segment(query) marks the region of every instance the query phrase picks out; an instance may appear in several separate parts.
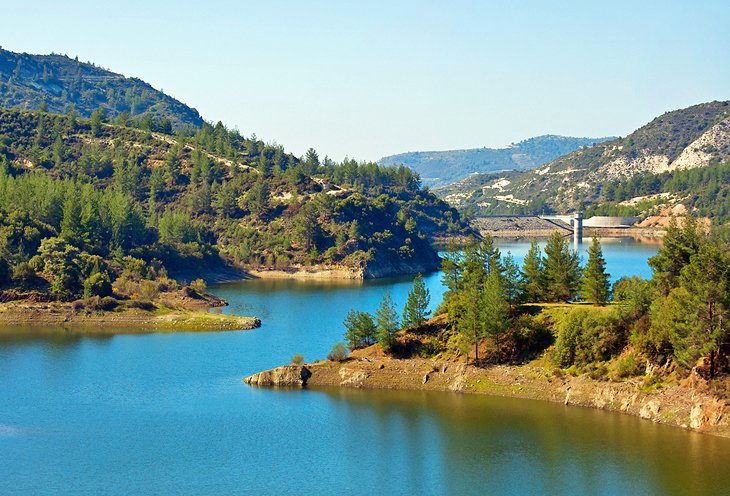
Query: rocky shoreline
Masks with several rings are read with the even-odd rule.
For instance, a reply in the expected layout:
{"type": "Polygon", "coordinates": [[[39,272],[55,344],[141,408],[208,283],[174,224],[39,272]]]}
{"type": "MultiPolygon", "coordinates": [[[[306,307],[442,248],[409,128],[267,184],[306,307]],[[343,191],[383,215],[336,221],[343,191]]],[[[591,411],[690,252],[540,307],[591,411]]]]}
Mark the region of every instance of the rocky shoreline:
{"type": "MultiPolygon", "coordinates": [[[[261,372],[245,378],[244,382],[253,386],[282,387],[336,387],[446,391],[504,396],[557,402],[569,405],[595,408],[637,416],[655,422],[730,438],[730,418],[726,401],[712,394],[705,380],[695,372],[687,379],[676,385],[662,386],[647,385],[646,379],[634,379],[621,382],[599,381],[584,375],[575,377],[556,369],[551,370],[535,364],[512,366],[501,365],[484,368],[469,366],[462,363],[415,358],[402,360],[385,357],[381,358],[354,356],[342,362],[322,361],[306,365],[289,365],[261,372]]],[[[655,377],[663,371],[649,366],[644,377],[655,377]]]]}

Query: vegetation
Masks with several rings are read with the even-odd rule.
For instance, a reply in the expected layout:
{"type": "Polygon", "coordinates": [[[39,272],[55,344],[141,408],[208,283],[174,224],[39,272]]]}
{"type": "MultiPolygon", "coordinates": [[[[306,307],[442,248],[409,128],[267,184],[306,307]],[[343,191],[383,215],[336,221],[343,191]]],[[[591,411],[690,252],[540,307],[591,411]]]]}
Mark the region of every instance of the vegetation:
{"type": "Polygon", "coordinates": [[[336,343],[328,354],[327,359],[331,361],[341,361],[345,359],[347,355],[347,350],[343,343],[336,343]]]}
{"type": "Polygon", "coordinates": [[[441,187],[466,178],[475,173],[487,173],[491,171],[522,170],[534,168],[580,148],[605,141],[612,138],[582,138],[547,135],[528,139],[501,149],[483,148],[460,150],[420,152],[410,152],[381,158],[381,165],[404,165],[419,173],[424,179],[425,184],[434,187],[441,187]]]}
{"type": "Polygon", "coordinates": [[[670,163],[709,129],[730,117],[730,102],[709,102],[664,114],[626,137],[600,143],[577,150],[554,160],[538,170],[519,173],[489,174],[473,177],[443,191],[444,197],[458,201],[460,209],[472,214],[491,215],[561,213],[576,209],[586,210],[586,216],[599,215],[632,216],[650,211],[654,207],[662,203],[661,199],[649,198],[632,205],[620,203],[633,198],[661,193],[671,194],[704,215],[723,223],[730,219],[730,199],[729,178],[730,141],[720,137],[714,143],[701,146],[699,150],[691,149],[692,153],[701,152],[709,161],[708,166],[657,174],[650,173],[641,167],[641,158],[665,157],[670,163]]]}
{"type": "MultiPolygon", "coordinates": [[[[91,64],[57,54],[45,55],[20,54],[0,49],[0,107],[63,113],[73,111],[80,116],[88,118],[100,109],[107,118],[116,120],[124,125],[138,127],[142,129],[166,132],[185,127],[200,127],[204,123],[198,112],[136,78],[127,78],[91,64]]],[[[99,120],[92,119],[92,125],[99,129],[99,120]]]]}
{"type": "Polygon", "coordinates": [[[597,238],[593,237],[591,245],[588,252],[589,256],[587,264],[583,271],[583,276],[581,290],[581,294],[583,299],[596,305],[605,305],[609,299],[610,295],[610,276],[606,271],[606,265],[600,244],[597,238]]]}
{"type": "Polygon", "coordinates": [[[586,266],[568,279],[578,284],[550,277],[548,268],[563,266],[563,273],[576,267],[575,254],[567,253],[557,237],[550,240],[542,255],[534,240],[521,269],[510,268],[510,257],[501,255],[489,237],[469,244],[463,251],[449,253],[443,261],[443,282],[447,288],[436,318],[389,336],[386,352],[402,356],[452,356],[459,352],[468,359],[471,349],[475,365],[490,363],[512,363],[531,359],[542,353],[557,366],[573,373],[590,373],[591,377],[620,380],[643,373],[647,362],[686,374],[691,368],[707,379],[730,372],[730,242],[724,232],[707,232],[690,217],[681,224],[673,221],[658,253],[648,261],[654,273],[650,281],[634,276],[616,281],[611,292],[599,241],[594,239],[586,266]],[[593,306],[577,303],[577,288],[582,288],[581,295],[593,306]]]}
{"type": "Polygon", "coordinates": [[[397,314],[396,308],[389,292],[387,292],[382,300],[380,305],[375,315],[375,319],[376,337],[384,351],[391,351],[397,342],[396,337],[396,332],[400,329],[400,325],[397,314]]]}
{"type": "MultiPolygon", "coordinates": [[[[403,167],[388,168],[347,159],[339,164],[311,150],[301,159],[288,154],[279,145],[269,145],[229,130],[220,123],[170,135],[149,132],[104,122],[103,113],[95,114],[96,125],[71,113],[65,116],[0,109],[0,283],[18,289],[37,289],[67,300],[87,294],[105,293],[106,279],[120,289],[128,279],[152,280],[165,279],[167,271],[188,273],[193,266],[203,270],[223,263],[256,268],[282,268],[320,264],[362,269],[370,265],[388,266],[397,272],[401,261],[435,269],[439,259],[428,241],[428,236],[466,230],[457,212],[420,187],[418,176],[403,167]]],[[[202,281],[193,283],[194,291],[203,292],[202,281]]]]}
{"type": "Polygon", "coordinates": [[[430,291],[426,288],[420,273],[414,278],[413,287],[409,292],[403,312],[403,316],[402,323],[404,327],[414,327],[423,324],[430,314],[428,309],[430,302],[430,291]]]}

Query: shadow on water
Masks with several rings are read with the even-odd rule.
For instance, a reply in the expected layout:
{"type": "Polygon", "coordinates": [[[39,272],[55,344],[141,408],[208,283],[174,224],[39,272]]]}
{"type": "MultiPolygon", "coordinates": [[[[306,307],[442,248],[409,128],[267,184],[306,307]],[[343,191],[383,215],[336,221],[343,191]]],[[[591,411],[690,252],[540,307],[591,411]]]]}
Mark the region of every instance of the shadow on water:
{"type": "Polygon", "coordinates": [[[407,473],[416,478],[424,471],[439,471],[444,486],[454,493],[474,491],[473,481],[488,481],[489,492],[533,494],[706,494],[730,484],[730,440],[681,430],[621,414],[530,400],[438,392],[361,390],[324,388],[308,391],[344,404],[346,423],[357,424],[375,416],[377,428],[370,449],[379,450],[379,456],[386,460],[392,442],[403,441],[409,443],[413,464],[407,473]]]}

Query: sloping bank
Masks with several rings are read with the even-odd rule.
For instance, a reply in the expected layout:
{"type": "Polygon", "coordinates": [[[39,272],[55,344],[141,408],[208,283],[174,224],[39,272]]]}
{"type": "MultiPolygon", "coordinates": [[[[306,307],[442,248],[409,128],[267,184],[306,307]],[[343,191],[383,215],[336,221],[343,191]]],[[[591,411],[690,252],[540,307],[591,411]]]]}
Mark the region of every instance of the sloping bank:
{"type": "Polygon", "coordinates": [[[56,302],[43,303],[12,302],[0,304],[0,332],[4,329],[12,330],[20,328],[50,328],[63,329],[72,328],[77,332],[127,333],[132,332],[219,331],[250,330],[260,326],[260,320],[255,317],[241,317],[209,312],[202,309],[172,308],[159,304],[150,304],[144,308],[118,307],[112,310],[99,310],[79,309],[70,303],[56,302]]]}
{"type": "MultiPolygon", "coordinates": [[[[575,377],[534,365],[506,366],[479,368],[458,363],[415,358],[403,360],[384,358],[355,357],[342,362],[322,361],[307,365],[289,365],[258,373],[244,379],[247,384],[255,386],[298,387],[341,387],[449,391],[543,400],[624,413],[656,422],[730,438],[730,418],[726,402],[710,393],[704,380],[695,373],[679,385],[654,388],[645,386],[646,382],[639,379],[616,382],[597,381],[584,376],[575,377]]],[[[650,367],[645,376],[650,377],[661,372],[650,367]]]]}

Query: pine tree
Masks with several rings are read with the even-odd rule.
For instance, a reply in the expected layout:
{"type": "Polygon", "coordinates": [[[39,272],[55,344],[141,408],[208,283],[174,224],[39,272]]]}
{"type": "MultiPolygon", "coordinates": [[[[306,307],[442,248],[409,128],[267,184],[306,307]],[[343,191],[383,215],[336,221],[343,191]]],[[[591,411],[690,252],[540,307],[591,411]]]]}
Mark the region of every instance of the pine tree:
{"type": "Polygon", "coordinates": [[[376,327],[372,315],[368,313],[354,310],[350,310],[345,318],[344,323],[346,330],[344,337],[347,342],[347,346],[352,350],[369,346],[373,344],[376,340],[376,327]]]}
{"type": "Polygon", "coordinates": [[[492,271],[487,278],[481,300],[481,318],[483,322],[485,335],[491,337],[497,354],[499,357],[501,345],[501,340],[504,334],[509,329],[509,323],[510,305],[505,296],[505,286],[503,276],[497,271],[492,271]]]}
{"type": "Polygon", "coordinates": [[[542,255],[537,240],[533,238],[529,249],[524,259],[521,271],[522,281],[523,285],[522,290],[524,296],[524,300],[528,302],[539,302],[543,300],[544,296],[544,283],[543,274],[542,255]]]}
{"type": "Polygon", "coordinates": [[[421,274],[419,273],[414,280],[412,289],[409,291],[403,314],[403,326],[407,328],[420,325],[427,319],[430,314],[427,307],[430,303],[430,292],[426,287],[423,281],[421,274]]]}
{"type": "Polygon", "coordinates": [[[571,251],[567,241],[559,232],[555,232],[549,239],[544,249],[543,270],[545,279],[546,299],[553,302],[572,300],[577,296],[580,282],[580,269],[578,255],[571,251]]]}
{"type": "Polygon", "coordinates": [[[523,283],[518,265],[509,251],[502,261],[503,269],[504,296],[510,308],[521,302],[523,299],[522,289],[523,283]]]}
{"type": "Polygon", "coordinates": [[[383,350],[388,351],[392,350],[396,343],[396,334],[399,329],[399,324],[396,307],[391,297],[390,292],[387,292],[381,302],[380,306],[376,312],[375,320],[376,324],[376,336],[383,350]]]}
{"type": "Polygon", "coordinates": [[[609,298],[610,294],[610,276],[606,271],[606,264],[603,255],[600,243],[596,237],[593,237],[592,243],[588,251],[588,260],[583,272],[581,296],[585,300],[596,305],[605,305],[609,298]]]}
{"type": "Polygon", "coordinates": [[[65,200],[63,210],[63,217],[61,225],[61,237],[67,242],[73,244],[78,247],[82,247],[83,233],[81,222],[81,205],[78,193],[75,188],[71,188],[68,193],[65,200]]]}

